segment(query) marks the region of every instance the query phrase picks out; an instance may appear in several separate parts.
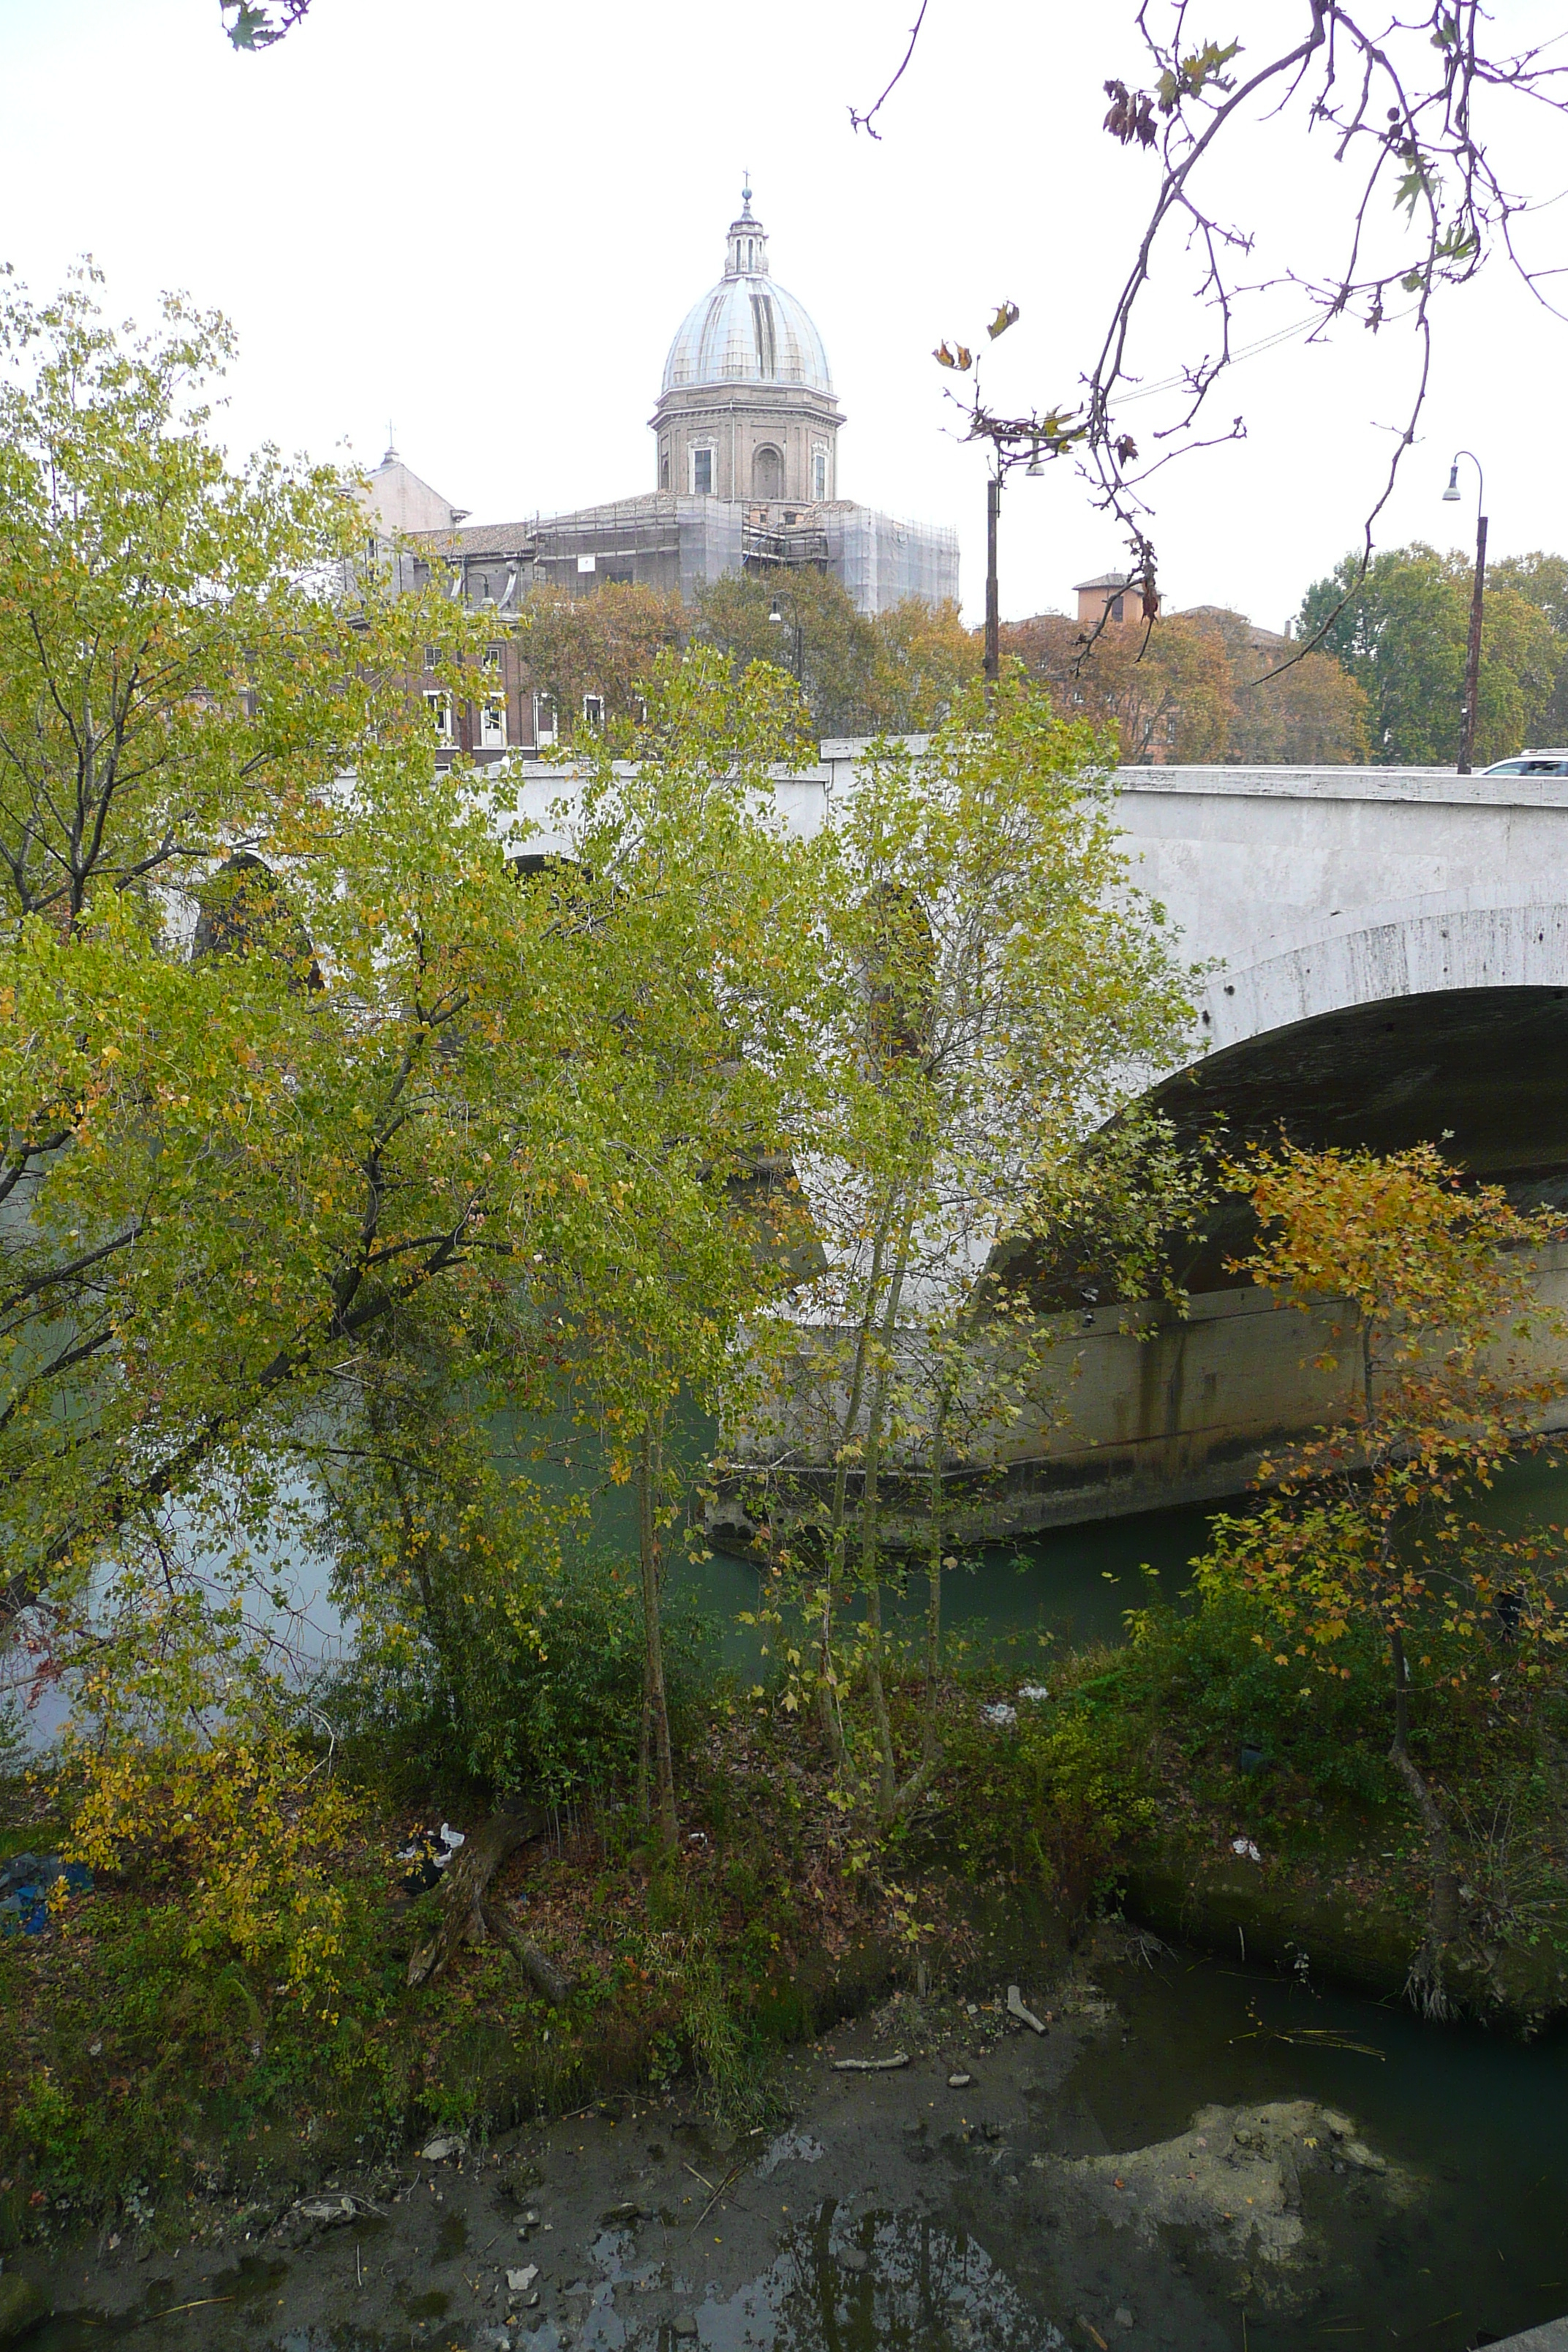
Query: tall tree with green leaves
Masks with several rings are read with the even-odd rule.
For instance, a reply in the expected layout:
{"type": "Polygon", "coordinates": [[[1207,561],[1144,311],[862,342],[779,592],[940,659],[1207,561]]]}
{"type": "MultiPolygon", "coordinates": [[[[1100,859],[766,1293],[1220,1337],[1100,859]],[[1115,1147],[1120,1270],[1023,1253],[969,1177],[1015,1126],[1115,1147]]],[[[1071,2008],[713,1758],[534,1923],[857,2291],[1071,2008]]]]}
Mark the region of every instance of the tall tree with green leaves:
{"type": "Polygon", "coordinates": [[[0,1471],[6,1624],[94,1558],[98,1547],[291,1414],[396,1305],[513,1245],[530,1213],[530,1122],[557,1120],[574,1021],[567,979],[552,997],[550,919],[518,893],[475,796],[436,772],[427,727],[406,683],[431,645],[454,684],[470,625],[446,598],[396,597],[364,556],[353,485],[328,470],[287,466],[269,449],[236,467],[212,438],[208,387],[233,349],[227,327],[171,300],[159,331],[132,339],[105,323],[86,278],[42,305],[11,290],[0,310],[0,1471]]]}
{"type": "Polygon", "coordinates": [[[984,1272],[1003,1244],[1044,1230],[1082,1142],[1182,1053],[1191,1017],[1189,981],[1158,909],[1129,888],[1098,737],[1053,717],[1047,695],[1016,668],[1006,672],[988,710],[972,696],[922,751],[892,745],[868,761],[835,825],[822,955],[832,982],[819,1057],[827,1093],[802,1172],[826,1266],[756,1330],[772,1389],[738,1450],[769,1481],[807,1585],[815,1633],[798,1665],[841,1771],[888,1822],[915,1803],[939,1766],[930,1706],[940,1661],[940,1600],[947,1481],[979,1460],[1027,1400],[1038,1369],[1038,1336],[984,1272]],[[881,1590],[900,1545],[912,1541],[923,1503],[931,1580],[925,1735],[912,1766],[900,1755],[887,1697],[881,1590]],[[841,1621],[845,1594],[853,1588],[864,1614],[858,1629],[841,1621]]]}
{"type": "MultiPolygon", "coordinates": [[[[1379,763],[1447,765],[1458,759],[1472,578],[1471,557],[1416,544],[1376,555],[1362,578],[1361,558],[1347,555],[1331,576],[1314,584],[1303,600],[1298,630],[1304,638],[1323,631],[1323,646],[1366,690],[1373,759],[1379,763]]],[[[1562,667],[1565,648],[1548,612],[1510,578],[1494,576],[1486,597],[1474,759],[1481,766],[1542,739],[1562,667]]]]}
{"type": "Polygon", "coordinates": [[[725,577],[698,592],[700,634],[727,655],[738,672],[757,660],[788,670],[802,687],[816,735],[924,732],[946,717],[980,670],[980,647],[953,606],[911,596],[872,616],[861,614],[841,582],[815,568],[776,566],[725,577]]]}
{"type": "Polygon", "coordinates": [[[573,851],[552,882],[584,967],[582,988],[605,1043],[596,1059],[597,1121],[592,1153],[555,1183],[529,1293],[554,1335],[562,1403],[595,1432],[614,1476],[636,1488],[645,1655],[642,1741],[644,1805],[667,1846],[676,1836],[676,1793],[663,1663],[662,1598],[670,1549],[700,1465],[682,1462],[671,1444],[671,1416],[683,1396],[711,1409],[731,1381],[737,1328],[785,1281],[795,1197],[783,1165],[814,1084],[820,851],[791,835],[772,805],[771,770],[789,756],[802,721],[798,688],[779,670],[754,664],[735,682],[712,651],[696,648],[659,665],[629,762],[603,745],[563,813],[573,851]]]}
{"type": "Polygon", "coordinates": [[[1562,745],[1568,743],[1568,557],[1537,551],[1522,556],[1501,559],[1489,567],[1489,583],[1516,592],[1547,618],[1556,636],[1556,674],[1549,701],[1533,712],[1531,722],[1542,744],[1562,745]]]}

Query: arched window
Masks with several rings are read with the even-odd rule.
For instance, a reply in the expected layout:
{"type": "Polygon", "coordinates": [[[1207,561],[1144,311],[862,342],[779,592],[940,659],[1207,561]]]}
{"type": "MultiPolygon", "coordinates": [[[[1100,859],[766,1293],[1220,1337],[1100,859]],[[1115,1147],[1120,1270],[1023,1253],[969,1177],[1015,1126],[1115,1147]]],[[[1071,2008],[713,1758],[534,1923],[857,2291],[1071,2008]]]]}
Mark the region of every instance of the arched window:
{"type": "Polygon", "coordinates": [[[771,445],[763,445],[754,451],[752,461],[752,494],[757,499],[773,501],[784,496],[784,458],[778,448],[771,445]]]}

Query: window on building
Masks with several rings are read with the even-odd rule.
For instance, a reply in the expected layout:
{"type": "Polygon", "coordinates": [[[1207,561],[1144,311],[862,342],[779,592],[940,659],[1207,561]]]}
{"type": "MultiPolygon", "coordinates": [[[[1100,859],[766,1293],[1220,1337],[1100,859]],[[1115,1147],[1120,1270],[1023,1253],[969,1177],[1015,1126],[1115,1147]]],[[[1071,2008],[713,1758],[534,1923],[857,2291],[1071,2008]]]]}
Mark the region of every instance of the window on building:
{"type": "Polygon", "coordinates": [[[534,740],[537,746],[553,745],[557,741],[558,728],[554,697],[547,693],[536,692],[533,696],[534,740]]]}
{"type": "Polygon", "coordinates": [[[500,672],[504,662],[504,648],[499,645],[491,645],[485,649],[482,666],[487,672],[500,672]]]}
{"type": "Polygon", "coordinates": [[[812,494],[815,500],[825,501],[828,495],[828,453],[825,447],[816,446],[813,453],[812,494]]]}
{"type": "Polygon", "coordinates": [[[437,668],[438,660],[438,648],[426,646],[424,650],[423,666],[426,671],[433,671],[437,668]]]}
{"type": "Polygon", "coordinates": [[[660,457],[660,489],[668,490],[670,487],[670,457],[668,444],[661,448],[660,457]]]}
{"type": "Polygon", "coordinates": [[[784,469],[782,453],[775,446],[764,445],[755,449],[752,458],[752,496],[758,499],[771,502],[783,499],[784,485],[784,469]]]}
{"type": "Polygon", "coordinates": [[[647,720],[647,707],[645,698],[640,696],[633,696],[632,700],[632,710],[634,719],[638,725],[646,725],[647,720]]]}
{"type": "Polygon", "coordinates": [[[1120,594],[1110,600],[1109,617],[1112,623],[1121,623],[1123,616],[1123,599],[1120,594]]]}
{"type": "Polygon", "coordinates": [[[452,721],[452,700],[449,694],[437,690],[426,690],[424,695],[424,700],[430,716],[437,740],[440,743],[449,745],[454,740],[452,721]]]}
{"type": "Polygon", "coordinates": [[[714,454],[712,448],[694,448],[690,453],[691,475],[691,490],[698,494],[711,494],[713,490],[714,454]]]}
{"type": "Polygon", "coordinates": [[[585,724],[595,729],[603,728],[605,715],[605,701],[602,696],[595,694],[585,694],[583,698],[583,718],[585,724]]]}

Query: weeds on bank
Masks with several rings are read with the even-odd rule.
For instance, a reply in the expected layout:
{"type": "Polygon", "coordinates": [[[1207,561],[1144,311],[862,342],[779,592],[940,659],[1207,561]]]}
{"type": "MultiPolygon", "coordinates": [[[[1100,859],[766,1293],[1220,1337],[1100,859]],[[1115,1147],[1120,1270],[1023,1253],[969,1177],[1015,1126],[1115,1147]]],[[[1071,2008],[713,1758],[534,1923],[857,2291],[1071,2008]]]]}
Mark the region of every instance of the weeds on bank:
{"type": "MultiPolygon", "coordinates": [[[[954,1760],[945,1807],[952,1844],[969,1863],[1034,1875],[1071,1908],[1106,1898],[1138,1853],[1226,1853],[1238,1831],[1263,1843],[1269,1864],[1304,1886],[1320,1884],[1387,1900],[1416,1919],[1425,1901],[1426,1842],[1392,1761],[1384,1651],[1374,1628],[1352,1625],[1336,1645],[1333,1674],[1306,1672],[1264,1599],[1219,1576],[1175,1607],[1157,1601],[1128,1613],[1128,1643],[1058,1655],[1047,1671],[1049,1699],[1017,1705],[1017,1727],[1004,1736],[986,1729],[977,1709],[946,1735],[954,1760]]],[[[1568,1947],[1568,1676],[1556,1652],[1534,1655],[1502,1633],[1436,1622],[1422,1628],[1421,1671],[1410,1691],[1411,1746],[1453,1812],[1467,1942],[1568,1947]],[[1477,1668],[1483,1642],[1496,1653],[1477,1668]]],[[[1007,1689],[993,1664],[989,1688],[1007,1689]]]]}
{"type": "MultiPolygon", "coordinates": [[[[129,1845],[90,1895],[71,1901],[43,1936],[0,1938],[0,2241],[37,2230],[59,2210],[112,2210],[130,2191],[174,2218],[191,2194],[253,2195],[389,2151],[416,2128],[481,2129],[621,2086],[689,2084],[688,2095],[728,2124],[746,2127],[770,2113],[769,2064],[780,2040],[812,2021],[791,1990],[803,1947],[849,1940],[858,1890],[822,1883],[805,1822],[812,1810],[810,1755],[762,1759],[752,1717],[717,1706],[690,1755],[687,1843],[674,1859],[651,1850],[624,1791],[610,1787],[562,1820],[562,1836],[516,1856],[494,1889],[525,1932],[564,1968],[575,1988],[564,2010],[546,2006],[501,1945],[465,1950],[437,1982],[410,1991],[405,1981],[408,1951],[432,1926],[437,1895],[399,1899],[390,1856],[409,1822],[358,1790],[356,1832],[314,1863],[337,1907],[336,2000],[330,2016],[301,2003],[272,1951],[192,1929],[201,1912],[200,1859],[129,1845]]],[[[12,1781],[0,1790],[8,1847],[52,1842],[61,1821],[41,1824],[42,1802],[66,1790],[12,1781]]],[[[808,1747],[792,1727],[784,1747],[808,1747]]]]}
{"type": "MultiPolygon", "coordinates": [[[[1216,1590],[1199,1607],[1134,1612],[1125,1647],[953,1643],[937,1697],[945,1768],[925,1803],[886,1835],[835,1801],[835,1768],[812,1723],[790,1717],[767,1692],[683,1697],[682,1844],[674,1857],[649,1846],[623,1780],[589,1782],[560,1814],[560,1834],[516,1855],[494,1889],[517,1923],[574,1981],[566,2009],[547,2008],[501,1945],[466,1950],[435,1985],[406,1989],[406,1955],[432,1925],[437,1897],[399,1898],[390,1856],[415,1818],[471,1820],[490,1799],[436,1742],[425,1743],[423,1790],[405,1753],[395,1807],[364,1771],[375,1742],[345,1743],[352,1802],[333,1842],[299,1853],[335,1904],[337,1999],[329,2014],[301,2000],[275,1947],[214,1931],[201,1848],[128,1834],[91,1896],[68,1904],[45,1937],[0,1938],[0,2236],[10,2242],[58,2207],[179,2212],[191,2193],[250,2194],[393,2149],[413,2126],[476,2130],[621,2086],[675,2086],[741,2127],[768,2114],[770,2053],[813,2026],[844,1973],[961,1969],[972,1947],[961,1883],[1037,1890],[1067,1920],[1107,1898],[1132,1853],[1157,1844],[1222,1851],[1239,1825],[1267,1843],[1273,1864],[1417,1898],[1420,1844],[1389,1768],[1381,1661],[1347,1642],[1336,1675],[1312,1688],[1283,1669],[1258,1596],[1216,1590]]],[[[1568,1942],[1568,1697],[1557,1677],[1523,1681],[1505,1664],[1431,1706],[1414,1693],[1412,1731],[1426,1768],[1454,1798],[1471,1932],[1509,1942],[1568,1942]]],[[[0,1851],[58,1844],[72,1783],[0,1782],[0,1851]]],[[[927,1693],[913,1662],[888,1684],[894,1738],[918,1738],[927,1693]]],[[[597,1665],[583,1685],[607,1715],[613,1695],[597,1665]]]]}

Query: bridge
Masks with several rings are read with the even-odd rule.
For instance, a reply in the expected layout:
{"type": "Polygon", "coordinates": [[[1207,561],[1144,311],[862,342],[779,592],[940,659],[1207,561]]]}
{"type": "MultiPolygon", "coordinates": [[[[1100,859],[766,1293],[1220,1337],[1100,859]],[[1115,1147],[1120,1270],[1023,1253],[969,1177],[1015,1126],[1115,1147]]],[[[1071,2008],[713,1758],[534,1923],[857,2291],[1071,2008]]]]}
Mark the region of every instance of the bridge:
{"type": "MultiPolygon", "coordinates": [[[[1307,1147],[1363,1145],[1384,1152],[1429,1139],[1481,1179],[1505,1182],[1521,1204],[1568,1199],[1568,777],[1459,776],[1447,770],[1168,766],[1119,770],[1115,808],[1137,883],[1166,906],[1192,961],[1212,967],[1198,994],[1201,1049],[1155,1091],[1158,1103],[1189,1133],[1223,1120],[1233,1141],[1289,1135],[1307,1147]]],[[[1090,1307],[1061,1320],[1063,1360],[1077,1365],[1064,1430],[1017,1430],[1010,1439],[1000,1523],[1017,1530],[1237,1492],[1265,1451],[1332,1414],[1341,1400],[1335,1380],[1310,1365],[1329,1339],[1222,1270],[1239,1232],[1221,1223],[1184,1273],[1193,1297],[1185,1319],[1157,1305],[1137,1311],[1145,1337],[1130,1337],[1120,1313],[1090,1307]]],[[[793,824],[810,832],[852,791],[864,743],[826,740],[819,763],[779,782],[779,803],[793,824]]],[[[1568,1307],[1568,1248],[1550,1253],[1541,1273],[1546,1296],[1568,1307]]],[[[563,788],[561,769],[526,771],[540,809],[563,788]]]]}
{"type": "MultiPolygon", "coordinates": [[[[1168,766],[1119,770],[1116,809],[1138,883],[1166,906],[1194,961],[1217,964],[1198,997],[1204,1052],[1185,1076],[1160,1089],[1163,1105],[1186,1124],[1226,1115],[1235,1133],[1290,1131],[1307,1144],[1363,1142],[1382,1151],[1448,1134],[1447,1150],[1477,1173],[1547,1198],[1568,1175],[1568,777],[1460,776],[1447,770],[1168,766]]],[[[828,792],[848,790],[861,745],[834,742],[822,746],[828,792]]]]}

